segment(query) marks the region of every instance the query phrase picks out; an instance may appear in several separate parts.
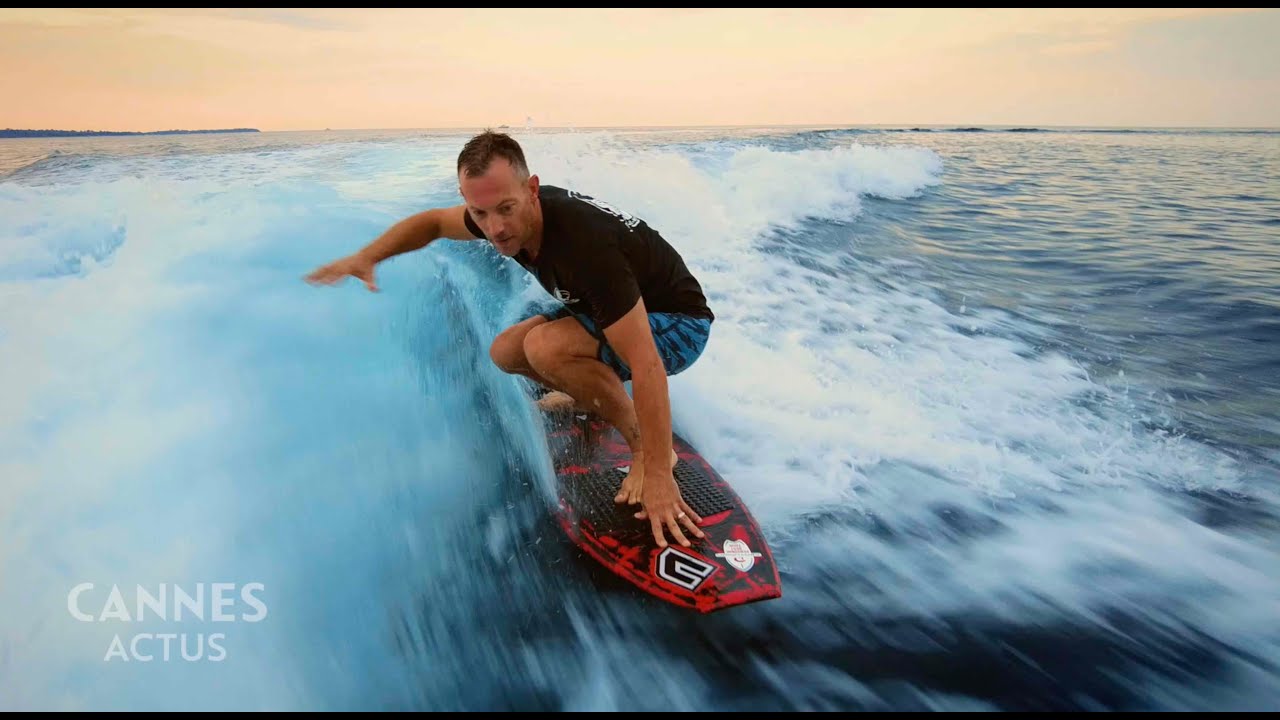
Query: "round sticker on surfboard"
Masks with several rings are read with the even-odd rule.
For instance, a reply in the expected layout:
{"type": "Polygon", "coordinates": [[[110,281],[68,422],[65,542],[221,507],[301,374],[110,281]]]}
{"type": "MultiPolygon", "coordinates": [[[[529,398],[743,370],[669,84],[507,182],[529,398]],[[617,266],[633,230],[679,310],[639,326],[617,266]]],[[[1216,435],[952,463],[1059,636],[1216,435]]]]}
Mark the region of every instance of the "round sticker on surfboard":
{"type": "Polygon", "coordinates": [[[717,557],[723,558],[733,567],[743,572],[750,571],[755,563],[755,559],[763,555],[758,552],[752,552],[745,541],[729,539],[724,541],[722,553],[716,553],[717,557]]]}

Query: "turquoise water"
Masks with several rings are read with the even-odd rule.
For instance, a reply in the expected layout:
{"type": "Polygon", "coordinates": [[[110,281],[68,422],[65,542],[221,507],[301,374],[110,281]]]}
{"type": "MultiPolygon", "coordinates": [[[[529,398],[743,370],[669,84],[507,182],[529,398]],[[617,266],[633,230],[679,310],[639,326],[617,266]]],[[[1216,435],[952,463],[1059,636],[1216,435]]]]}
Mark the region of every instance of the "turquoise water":
{"type": "Polygon", "coordinates": [[[674,426],[712,460],[757,514],[783,575],[783,599],[696,618],[618,585],[568,546],[548,514],[546,451],[516,381],[490,366],[487,343],[541,290],[483,243],[441,243],[380,265],[377,295],[356,284],[316,289],[300,279],[314,267],[359,248],[404,214],[458,201],[453,165],[467,132],[391,131],[0,141],[0,153],[0,603],[0,706],[9,709],[1267,709],[1280,702],[1280,551],[1277,493],[1280,453],[1280,135],[1272,131],[909,128],[521,131],[517,136],[542,181],[583,190],[647,219],[675,244],[702,281],[718,319],[706,354],[672,383],[674,426]],[[138,589],[204,591],[202,620],[137,612],[138,589]],[[230,583],[229,619],[212,619],[213,583],[230,583]],[[257,621],[241,592],[255,582],[268,613],[257,621]],[[161,634],[179,635],[164,661],[161,634]]]}

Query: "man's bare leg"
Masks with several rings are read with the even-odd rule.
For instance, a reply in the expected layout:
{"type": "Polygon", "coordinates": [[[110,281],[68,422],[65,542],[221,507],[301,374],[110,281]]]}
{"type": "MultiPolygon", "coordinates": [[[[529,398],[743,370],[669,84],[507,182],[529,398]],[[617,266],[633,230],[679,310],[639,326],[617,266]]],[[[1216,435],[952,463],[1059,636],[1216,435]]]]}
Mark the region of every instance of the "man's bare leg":
{"type": "MultiPolygon", "coordinates": [[[[598,415],[620,432],[632,452],[632,464],[615,499],[618,503],[639,504],[641,496],[645,460],[640,438],[639,426],[632,401],[620,379],[614,371],[596,358],[598,342],[572,317],[532,327],[525,335],[524,352],[529,365],[536,374],[550,381],[550,386],[562,391],[575,400],[578,405],[598,415]]],[[[673,449],[669,462],[674,466],[678,458],[673,449]]]]}
{"type": "Polygon", "coordinates": [[[536,315],[506,329],[495,338],[490,349],[491,359],[498,368],[510,374],[520,374],[547,388],[554,388],[551,383],[536,372],[528,363],[523,347],[526,336],[534,328],[545,324],[549,321],[541,315],[536,315]]]}
{"type": "Polygon", "coordinates": [[[511,374],[519,374],[551,390],[536,402],[537,406],[545,412],[555,412],[573,410],[580,412],[587,411],[585,407],[578,405],[570,395],[558,389],[547,379],[542,376],[530,366],[524,351],[524,339],[531,330],[548,322],[544,316],[536,315],[508,328],[498,335],[493,342],[490,349],[491,359],[499,369],[511,374]]]}

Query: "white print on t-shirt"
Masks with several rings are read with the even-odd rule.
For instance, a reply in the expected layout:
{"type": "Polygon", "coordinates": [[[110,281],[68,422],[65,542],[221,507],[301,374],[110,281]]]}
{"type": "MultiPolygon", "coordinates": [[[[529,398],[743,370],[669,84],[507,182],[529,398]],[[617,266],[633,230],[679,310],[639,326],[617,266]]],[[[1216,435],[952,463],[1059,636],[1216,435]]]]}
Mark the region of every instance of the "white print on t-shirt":
{"type": "Polygon", "coordinates": [[[604,201],[596,199],[573,190],[569,190],[568,195],[572,198],[584,201],[618,218],[629,228],[633,229],[639,224],[640,220],[631,214],[617,208],[604,201]]]}

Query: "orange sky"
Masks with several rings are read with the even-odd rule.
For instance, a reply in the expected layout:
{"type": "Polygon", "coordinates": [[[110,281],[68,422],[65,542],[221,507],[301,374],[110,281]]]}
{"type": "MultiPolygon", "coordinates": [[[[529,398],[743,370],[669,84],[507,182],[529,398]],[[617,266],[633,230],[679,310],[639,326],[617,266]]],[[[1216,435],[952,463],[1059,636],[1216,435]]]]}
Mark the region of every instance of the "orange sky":
{"type": "Polygon", "coordinates": [[[1143,10],[642,10],[0,10],[0,128],[139,130],[255,127],[263,130],[466,127],[532,122],[539,126],[834,124],[961,124],[1136,126],[1280,126],[1280,10],[1158,9],[1143,10]]]}

